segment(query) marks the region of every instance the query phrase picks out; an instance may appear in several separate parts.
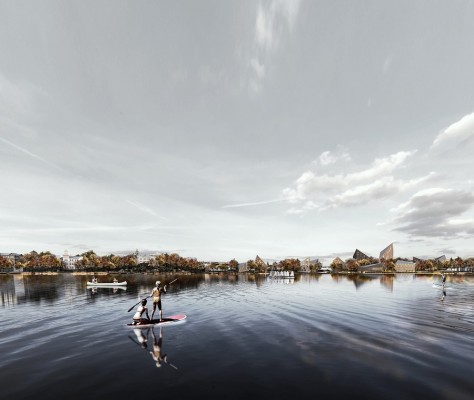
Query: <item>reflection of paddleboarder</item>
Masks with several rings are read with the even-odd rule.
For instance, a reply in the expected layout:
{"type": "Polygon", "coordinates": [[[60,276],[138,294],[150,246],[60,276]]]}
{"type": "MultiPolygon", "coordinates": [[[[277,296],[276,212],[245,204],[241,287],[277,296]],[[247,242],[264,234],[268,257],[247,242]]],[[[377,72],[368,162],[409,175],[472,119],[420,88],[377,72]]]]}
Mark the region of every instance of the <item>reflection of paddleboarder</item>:
{"type": "Polygon", "coordinates": [[[442,296],[440,300],[443,301],[444,301],[444,300],[446,296],[446,290],[444,286],[443,287],[442,296]]]}
{"type": "Polygon", "coordinates": [[[149,351],[152,357],[155,362],[156,367],[158,367],[158,368],[162,366],[162,362],[164,362],[169,365],[175,369],[177,369],[177,367],[167,362],[167,356],[166,354],[162,355],[162,349],[163,333],[161,325],[160,328],[159,337],[157,338],[155,334],[153,326],[151,329],[151,333],[153,338],[153,351],[149,351]]]}
{"type": "Polygon", "coordinates": [[[147,348],[147,344],[148,328],[146,334],[145,336],[145,334],[141,328],[140,328],[133,329],[133,330],[136,336],[138,342],[142,348],[146,349],[147,348]]]}
{"type": "Polygon", "coordinates": [[[166,353],[163,357],[161,354],[162,341],[163,339],[162,328],[160,325],[160,331],[158,340],[157,338],[152,327],[151,332],[153,339],[153,349],[150,353],[156,364],[156,367],[161,367],[162,360],[166,362],[166,353]]]}

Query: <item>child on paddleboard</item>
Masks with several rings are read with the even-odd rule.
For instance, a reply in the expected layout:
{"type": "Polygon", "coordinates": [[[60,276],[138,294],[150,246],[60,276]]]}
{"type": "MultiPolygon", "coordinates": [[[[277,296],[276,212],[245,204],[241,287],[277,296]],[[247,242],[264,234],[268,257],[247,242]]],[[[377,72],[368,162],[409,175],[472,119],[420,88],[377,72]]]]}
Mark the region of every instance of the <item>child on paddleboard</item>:
{"type": "Polygon", "coordinates": [[[146,307],[147,301],[148,300],[145,299],[141,300],[141,304],[138,308],[134,316],[133,317],[133,324],[136,325],[140,323],[149,323],[150,320],[148,312],[148,308],[146,307]],[[147,318],[146,319],[142,318],[143,314],[145,314],[147,318]]]}

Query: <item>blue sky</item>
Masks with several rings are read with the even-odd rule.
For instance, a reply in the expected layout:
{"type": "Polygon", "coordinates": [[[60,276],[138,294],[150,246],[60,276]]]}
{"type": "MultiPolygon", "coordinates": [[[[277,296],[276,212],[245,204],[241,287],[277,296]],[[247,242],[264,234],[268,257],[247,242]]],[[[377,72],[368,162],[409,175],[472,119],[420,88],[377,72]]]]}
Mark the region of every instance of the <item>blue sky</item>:
{"type": "Polygon", "coordinates": [[[357,248],[375,257],[388,244],[395,241],[395,257],[473,256],[474,217],[473,213],[474,87],[474,3],[470,1],[274,1],[181,1],[84,1],[0,2],[0,174],[2,182],[0,201],[0,252],[45,251],[79,253],[93,248],[99,254],[131,250],[170,251],[204,260],[246,260],[255,258],[316,257],[328,262],[336,256],[347,258],[357,248]]]}

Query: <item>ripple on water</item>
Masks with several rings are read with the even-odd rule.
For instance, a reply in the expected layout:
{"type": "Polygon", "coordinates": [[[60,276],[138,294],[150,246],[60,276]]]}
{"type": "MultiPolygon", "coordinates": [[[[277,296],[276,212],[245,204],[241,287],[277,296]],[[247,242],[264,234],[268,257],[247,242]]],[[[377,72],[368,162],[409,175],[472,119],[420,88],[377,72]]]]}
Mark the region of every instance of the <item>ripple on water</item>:
{"type": "Polygon", "coordinates": [[[15,387],[1,393],[9,398],[28,398],[43,392],[53,397],[57,393],[84,398],[92,393],[108,398],[132,388],[135,396],[149,395],[149,391],[136,387],[136,381],[160,382],[160,389],[196,396],[204,396],[221,381],[245,382],[256,390],[255,396],[265,398],[312,395],[316,386],[319,394],[349,393],[356,398],[417,398],[424,394],[433,399],[449,398],[450,393],[460,399],[468,398],[472,388],[470,373],[473,313],[473,296],[467,285],[455,284],[444,301],[440,301],[440,291],[432,287],[432,281],[407,277],[388,279],[355,279],[303,276],[290,285],[262,279],[233,281],[216,278],[192,282],[170,291],[163,299],[164,316],[183,312],[189,316],[180,326],[163,326],[163,350],[178,369],[156,367],[149,353],[153,345],[152,332],[159,333],[161,329],[145,330],[146,346],[140,345],[134,330],[125,326],[134,313],[126,311],[137,301],[137,293],[148,292],[154,280],[136,279],[139,285],[118,293],[99,291],[94,295],[77,280],[64,281],[54,287],[52,279],[42,282],[42,289],[32,286],[42,280],[28,281],[22,300],[2,310],[1,320],[16,321],[0,331],[0,344],[2,348],[0,384],[26,375],[26,388],[15,387]]]}

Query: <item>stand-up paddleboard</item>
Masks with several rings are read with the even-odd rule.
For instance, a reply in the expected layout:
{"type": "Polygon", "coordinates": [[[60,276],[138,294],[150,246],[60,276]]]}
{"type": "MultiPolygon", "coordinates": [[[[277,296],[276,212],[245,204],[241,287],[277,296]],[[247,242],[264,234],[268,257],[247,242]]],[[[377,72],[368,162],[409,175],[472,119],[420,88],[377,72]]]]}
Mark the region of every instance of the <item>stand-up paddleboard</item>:
{"type": "Polygon", "coordinates": [[[174,315],[166,317],[161,321],[158,319],[154,319],[147,323],[141,323],[137,324],[129,323],[126,325],[135,328],[143,328],[150,327],[156,325],[160,325],[176,323],[184,320],[187,316],[184,314],[176,314],[178,315],[174,315]]]}

